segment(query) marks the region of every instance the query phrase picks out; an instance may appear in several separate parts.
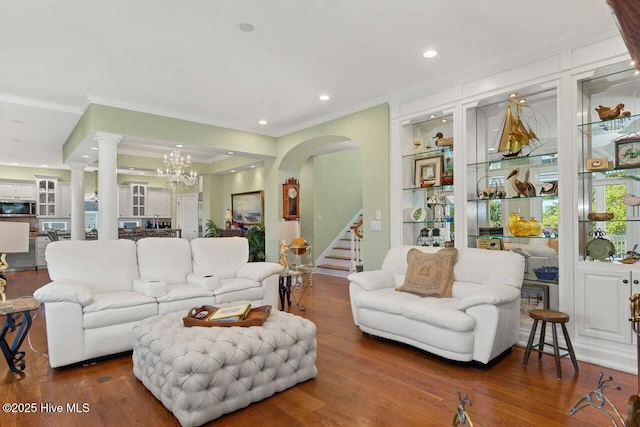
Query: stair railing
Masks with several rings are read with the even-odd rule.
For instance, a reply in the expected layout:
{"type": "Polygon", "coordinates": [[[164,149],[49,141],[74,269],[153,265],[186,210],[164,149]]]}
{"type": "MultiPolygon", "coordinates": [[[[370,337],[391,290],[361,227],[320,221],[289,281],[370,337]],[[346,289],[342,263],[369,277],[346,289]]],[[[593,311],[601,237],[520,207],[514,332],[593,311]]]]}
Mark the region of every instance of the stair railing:
{"type": "Polygon", "coordinates": [[[350,271],[362,271],[362,255],[363,233],[363,218],[361,217],[355,224],[350,227],[351,231],[350,235],[351,239],[351,247],[350,256],[351,260],[350,265],[350,271]]]}

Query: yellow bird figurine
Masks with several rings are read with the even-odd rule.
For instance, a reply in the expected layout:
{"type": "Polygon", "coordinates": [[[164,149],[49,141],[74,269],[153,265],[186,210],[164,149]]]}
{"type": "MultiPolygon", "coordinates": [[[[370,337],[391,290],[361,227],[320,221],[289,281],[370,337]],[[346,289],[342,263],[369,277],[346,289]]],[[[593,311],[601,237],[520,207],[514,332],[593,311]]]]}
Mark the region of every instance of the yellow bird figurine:
{"type": "Polygon", "coordinates": [[[507,180],[512,179],[511,183],[514,190],[516,191],[517,197],[523,196],[524,197],[532,197],[536,196],[536,192],[535,188],[533,184],[529,182],[530,172],[528,169],[525,175],[524,181],[520,181],[517,177],[520,169],[516,168],[507,176],[507,180]]]}

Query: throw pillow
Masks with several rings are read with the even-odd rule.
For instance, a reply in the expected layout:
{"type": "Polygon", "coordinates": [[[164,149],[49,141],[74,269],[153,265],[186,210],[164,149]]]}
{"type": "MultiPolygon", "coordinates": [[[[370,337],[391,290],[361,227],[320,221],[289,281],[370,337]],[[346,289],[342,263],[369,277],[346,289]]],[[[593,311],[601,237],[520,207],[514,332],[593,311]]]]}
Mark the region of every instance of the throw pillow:
{"type": "Polygon", "coordinates": [[[456,262],[458,253],[457,249],[453,248],[442,249],[435,253],[424,253],[419,250],[414,248],[409,251],[407,255],[408,268],[403,285],[395,290],[413,293],[425,297],[451,297],[454,274],[453,269],[456,262]]]}

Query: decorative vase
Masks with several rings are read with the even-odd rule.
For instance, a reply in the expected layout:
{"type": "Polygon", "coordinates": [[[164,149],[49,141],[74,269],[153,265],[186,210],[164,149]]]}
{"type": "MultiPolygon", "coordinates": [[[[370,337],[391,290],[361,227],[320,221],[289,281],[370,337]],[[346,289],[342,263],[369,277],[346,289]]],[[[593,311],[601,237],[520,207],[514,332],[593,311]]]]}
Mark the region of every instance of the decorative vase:
{"type": "Polygon", "coordinates": [[[529,221],[530,231],[530,236],[538,236],[542,233],[543,229],[543,225],[533,217],[531,217],[529,221]]]}
{"type": "Polygon", "coordinates": [[[507,219],[506,228],[510,235],[516,235],[513,231],[513,224],[518,221],[522,217],[517,213],[511,213],[507,219]]]}
{"type": "Polygon", "coordinates": [[[512,234],[518,237],[523,237],[531,235],[531,225],[527,220],[520,216],[518,220],[513,223],[512,228],[512,234]]]}

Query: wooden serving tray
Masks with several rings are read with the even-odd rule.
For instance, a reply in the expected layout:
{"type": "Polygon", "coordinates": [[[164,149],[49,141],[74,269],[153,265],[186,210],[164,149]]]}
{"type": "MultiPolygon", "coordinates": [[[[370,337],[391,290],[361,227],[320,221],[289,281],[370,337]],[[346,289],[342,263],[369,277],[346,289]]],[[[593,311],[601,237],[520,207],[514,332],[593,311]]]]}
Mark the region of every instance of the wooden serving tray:
{"type": "Polygon", "coordinates": [[[195,307],[190,310],[187,316],[183,317],[183,322],[185,327],[199,326],[204,327],[220,326],[224,327],[235,326],[242,326],[246,327],[251,326],[261,326],[266,320],[270,314],[271,310],[271,305],[260,306],[251,308],[246,318],[240,321],[209,321],[205,319],[199,319],[195,317],[200,313],[207,310],[208,314],[207,317],[218,309],[217,307],[206,305],[199,307],[195,307]]]}

